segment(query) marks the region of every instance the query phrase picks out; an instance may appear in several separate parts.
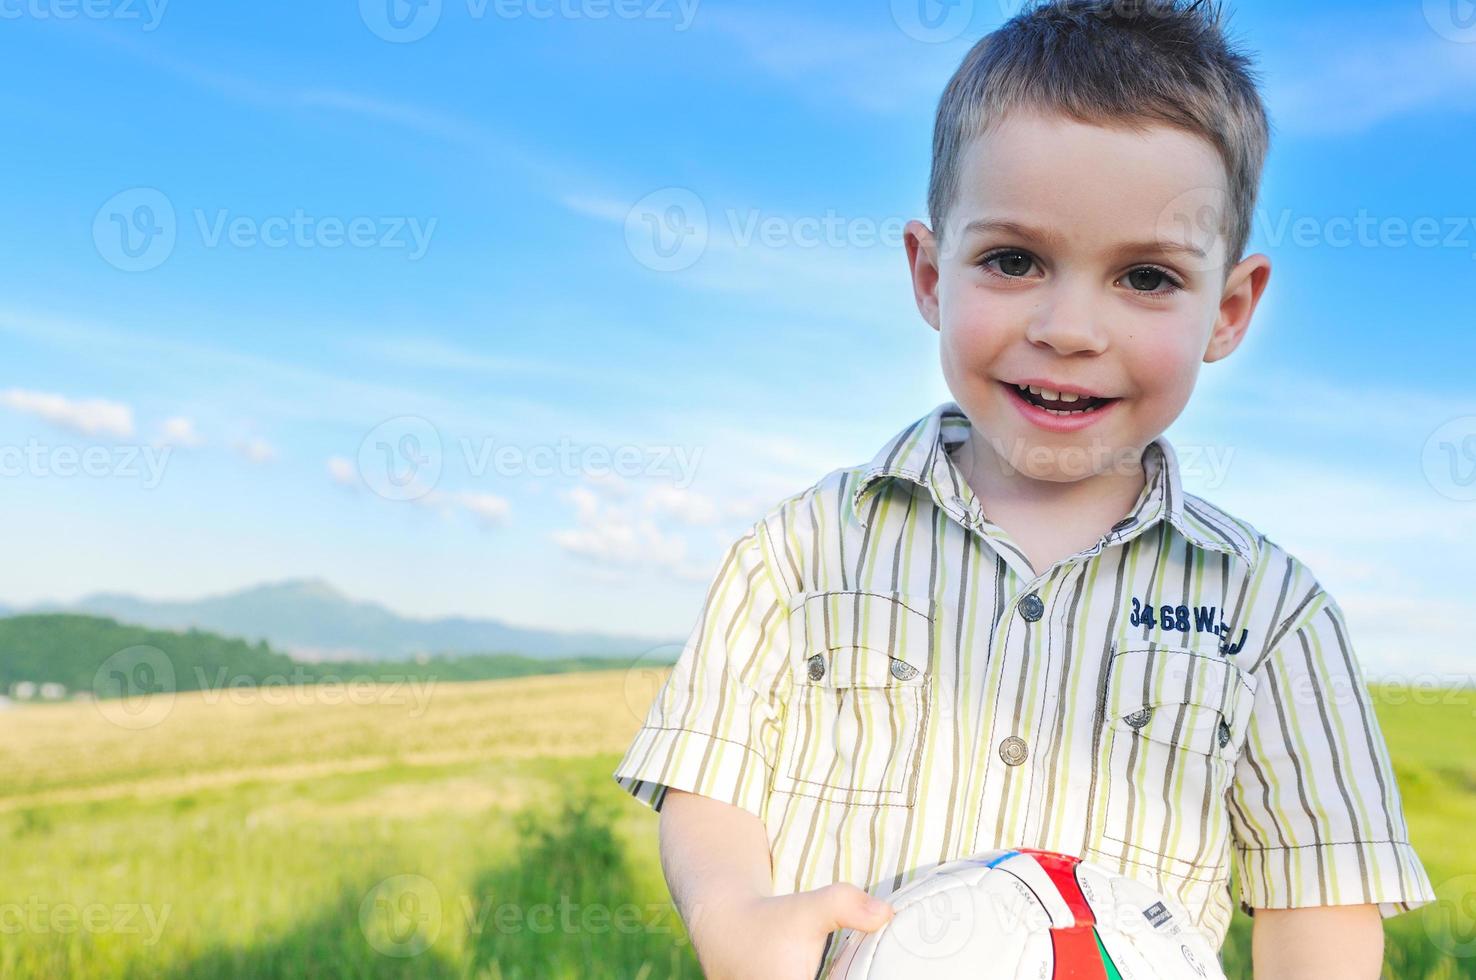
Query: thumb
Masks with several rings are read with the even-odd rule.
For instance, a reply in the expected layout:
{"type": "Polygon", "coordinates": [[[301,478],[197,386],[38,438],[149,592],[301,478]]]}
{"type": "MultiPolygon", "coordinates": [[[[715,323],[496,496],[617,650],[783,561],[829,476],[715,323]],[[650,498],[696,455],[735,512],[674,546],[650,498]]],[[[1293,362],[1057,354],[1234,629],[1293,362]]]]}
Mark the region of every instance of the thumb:
{"type": "Polygon", "coordinates": [[[843,882],[833,884],[805,893],[804,898],[814,907],[813,921],[819,921],[827,932],[845,928],[866,932],[875,931],[887,923],[895,913],[892,906],[884,900],[870,896],[866,891],[852,884],[843,882]]]}

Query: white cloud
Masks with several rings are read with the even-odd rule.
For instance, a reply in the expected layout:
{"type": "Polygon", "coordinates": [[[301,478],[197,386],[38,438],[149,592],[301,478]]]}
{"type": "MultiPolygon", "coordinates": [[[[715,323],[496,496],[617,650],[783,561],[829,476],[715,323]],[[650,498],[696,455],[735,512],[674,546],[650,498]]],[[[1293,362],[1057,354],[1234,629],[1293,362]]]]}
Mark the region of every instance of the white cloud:
{"type": "Polygon", "coordinates": [[[433,490],[418,497],[410,498],[413,503],[438,511],[448,518],[459,512],[469,513],[487,528],[505,524],[510,512],[510,503],[506,498],[486,492],[433,490]]]}
{"type": "Polygon", "coordinates": [[[649,494],[639,501],[633,499],[616,502],[604,499],[589,486],[578,485],[563,492],[562,496],[574,505],[576,527],[552,532],[552,540],[565,551],[603,568],[647,568],[662,571],[680,579],[699,580],[708,576],[710,570],[688,561],[686,539],[658,521],[661,516],[672,516],[669,509],[663,514],[661,506],[652,503],[649,494]]]}
{"type": "Polygon", "coordinates": [[[649,511],[668,516],[683,523],[694,525],[711,525],[720,518],[720,509],[712,499],[689,489],[683,489],[664,484],[658,484],[648,489],[643,502],[649,511]]]}
{"type": "Polygon", "coordinates": [[[333,482],[343,486],[355,487],[359,486],[359,473],[354,462],[344,457],[334,456],[328,459],[326,464],[328,473],[333,482]]]}
{"type": "Polygon", "coordinates": [[[1278,125],[1310,133],[1354,133],[1367,130],[1384,120],[1427,107],[1459,108],[1460,101],[1468,111],[1476,107],[1470,93],[1476,84],[1476,45],[1454,43],[1424,30],[1416,40],[1393,40],[1381,36],[1370,40],[1352,39],[1339,43],[1319,43],[1298,51],[1294,61],[1289,61],[1287,81],[1269,86],[1266,96],[1270,112],[1278,125]]]}
{"type": "Polygon", "coordinates": [[[586,481],[612,496],[625,497],[631,493],[630,481],[614,472],[594,470],[589,472],[585,476],[586,481]]]}
{"type": "Polygon", "coordinates": [[[916,42],[888,20],[880,30],[855,27],[855,18],[823,19],[794,14],[790,9],[729,8],[704,12],[699,25],[719,31],[738,46],[750,64],[743,66],[745,77],[754,74],[750,69],[789,86],[796,97],[806,99],[833,111],[837,100],[865,112],[883,114],[916,109],[929,111],[961,57],[977,37],[971,30],[950,43],[926,44],[916,42]],[[875,65],[887,64],[887,83],[878,85],[875,65]]]}
{"type": "Polygon", "coordinates": [[[131,437],[135,430],[132,409],[126,404],[99,399],[71,399],[62,395],[12,388],[0,392],[0,403],[17,411],[41,418],[55,425],[90,436],[103,435],[125,438],[131,437]]]}
{"type": "Polygon", "coordinates": [[[187,417],[177,416],[166,419],[161,425],[156,443],[184,448],[197,448],[204,445],[204,439],[199,434],[193,421],[187,417]]]}
{"type": "Polygon", "coordinates": [[[244,458],[253,464],[262,465],[272,462],[278,457],[278,451],[271,443],[260,437],[253,437],[235,442],[232,447],[244,458]]]}
{"type": "Polygon", "coordinates": [[[622,224],[626,221],[632,206],[631,202],[624,202],[611,198],[600,197],[588,194],[566,194],[560,198],[560,202],[571,212],[614,224],[622,224]]]}
{"type": "Polygon", "coordinates": [[[490,493],[472,492],[458,492],[452,496],[460,506],[487,525],[499,525],[505,522],[509,512],[510,506],[507,499],[490,493]]]}

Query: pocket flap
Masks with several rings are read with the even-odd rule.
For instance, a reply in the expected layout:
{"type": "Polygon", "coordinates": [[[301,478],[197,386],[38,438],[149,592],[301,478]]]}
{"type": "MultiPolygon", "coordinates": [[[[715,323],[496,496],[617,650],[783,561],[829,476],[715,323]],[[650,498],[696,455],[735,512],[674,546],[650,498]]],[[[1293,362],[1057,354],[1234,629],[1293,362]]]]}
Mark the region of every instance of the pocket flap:
{"type": "Polygon", "coordinates": [[[1238,753],[1255,699],[1251,675],[1219,655],[1214,648],[1184,649],[1150,641],[1128,647],[1115,647],[1111,658],[1106,710],[1109,723],[1123,723],[1145,737],[1206,753],[1232,757],[1238,753]]]}
{"type": "Polygon", "coordinates": [[[800,607],[791,612],[797,683],[829,687],[886,687],[921,685],[927,678],[932,619],[929,598],[893,592],[829,591],[800,596],[800,607]]]}

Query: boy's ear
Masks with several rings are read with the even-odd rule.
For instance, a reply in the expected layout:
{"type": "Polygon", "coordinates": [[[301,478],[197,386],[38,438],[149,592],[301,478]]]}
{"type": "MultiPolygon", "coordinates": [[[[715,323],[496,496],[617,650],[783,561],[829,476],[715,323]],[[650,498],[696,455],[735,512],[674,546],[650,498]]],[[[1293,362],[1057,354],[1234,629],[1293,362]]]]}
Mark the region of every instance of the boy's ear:
{"type": "Polygon", "coordinates": [[[940,321],[937,291],[940,273],[937,242],[931,230],[919,220],[909,220],[904,229],[904,238],[916,303],[923,318],[936,330],[940,330],[940,321]]]}
{"type": "Polygon", "coordinates": [[[1233,268],[1227,278],[1219,310],[1219,314],[1204,357],[1204,363],[1211,363],[1227,356],[1238,347],[1249,327],[1253,314],[1268,283],[1271,271],[1270,258],[1263,254],[1257,253],[1245,258],[1233,268]]]}

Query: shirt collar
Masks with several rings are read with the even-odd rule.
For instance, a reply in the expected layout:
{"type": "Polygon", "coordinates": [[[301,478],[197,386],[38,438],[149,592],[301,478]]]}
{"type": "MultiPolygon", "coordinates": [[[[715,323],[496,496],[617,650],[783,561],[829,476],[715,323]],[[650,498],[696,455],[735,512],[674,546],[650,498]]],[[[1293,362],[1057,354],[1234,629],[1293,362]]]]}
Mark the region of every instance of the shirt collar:
{"type": "MultiPolygon", "coordinates": [[[[852,495],[852,511],[864,526],[867,500],[891,481],[903,480],[928,490],[938,506],[966,526],[999,530],[988,521],[946,449],[967,439],[970,423],[961,408],[952,401],[941,404],[891,438],[859,473],[852,495]]],[[[1144,448],[1145,487],[1127,517],[1117,523],[1107,535],[1109,542],[1128,542],[1163,519],[1196,546],[1250,560],[1251,541],[1242,528],[1226,516],[1196,500],[1188,500],[1182,490],[1176,451],[1162,434],[1144,448]]]]}

